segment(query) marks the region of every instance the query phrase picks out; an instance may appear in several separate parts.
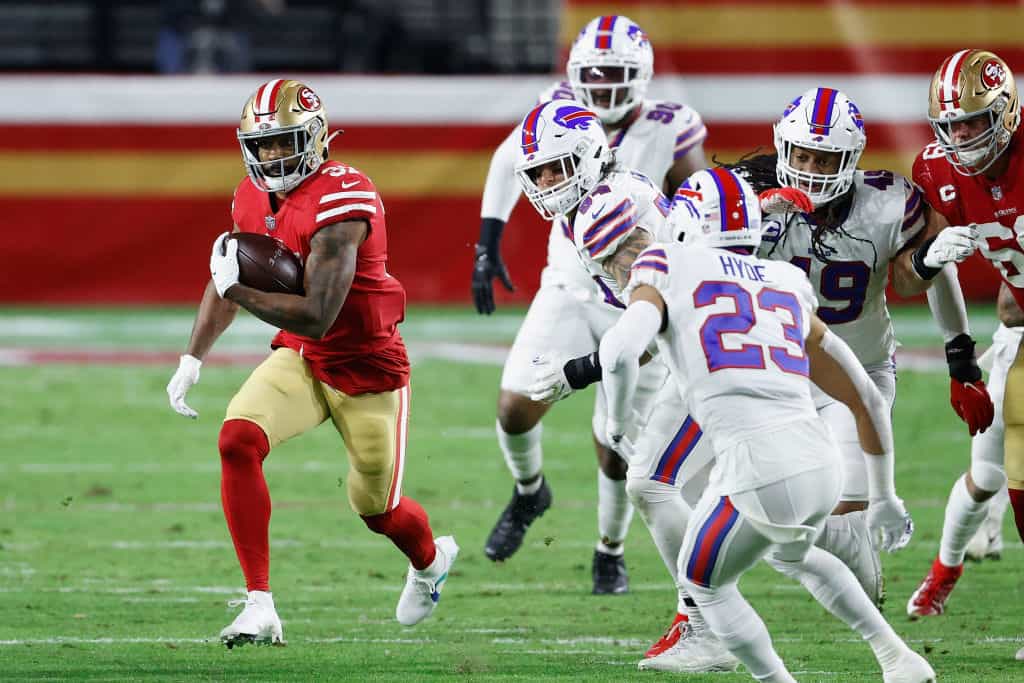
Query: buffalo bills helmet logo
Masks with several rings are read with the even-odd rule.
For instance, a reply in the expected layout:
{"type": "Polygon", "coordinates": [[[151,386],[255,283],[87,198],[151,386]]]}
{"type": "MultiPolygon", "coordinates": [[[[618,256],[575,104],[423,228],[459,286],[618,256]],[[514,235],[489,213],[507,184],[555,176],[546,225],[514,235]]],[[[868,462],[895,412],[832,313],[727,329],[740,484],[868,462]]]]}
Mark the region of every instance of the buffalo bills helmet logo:
{"type": "Polygon", "coordinates": [[[801,101],[801,97],[799,96],[791,102],[785,109],[782,115],[782,119],[786,117],[791,113],[800,105],[801,101]]]}
{"type": "Polygon", "coordinates": [[[1005,69],[1001,63],[994,59],[990,59],[982,66],[981,73],[981,80],[983,84],[987,89],[992,90],[999,88],[1004,84],[1006,77],[1005,69]]]}
{"type": "Polygon", "coordinates": [[[646,34],[637,24],[630,24],[627,29],[627,35],[629,39],[635,42],[639,45],[643,45],[649,41],[646,34]]]}
{"type": "Polygon", "coordinates": [[[864,128],[863,117],[857,106],[852,101],[848,101],[848,111],[858,129],[863,130],[864,128]]]}
{"type": "Polygon", "coordinates": [[[578,129],[585,130],[589,129],[591,121],[598,119],[595,113],[581,107],[569,105],[559,108],[555,113],[553,120],[556,124],[569,129],[578,129]]]}

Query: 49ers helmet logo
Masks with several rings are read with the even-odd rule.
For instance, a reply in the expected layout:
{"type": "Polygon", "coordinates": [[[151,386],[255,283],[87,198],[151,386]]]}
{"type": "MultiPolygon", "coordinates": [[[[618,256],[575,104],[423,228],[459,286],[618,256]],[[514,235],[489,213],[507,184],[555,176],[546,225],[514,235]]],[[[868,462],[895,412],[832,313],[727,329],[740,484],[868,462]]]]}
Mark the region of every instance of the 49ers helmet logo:
{"type": "Polygon", "coordinates": [[[982,83],[987,89],[992,90],[996,89],[1002,86],[1006,79],[1006,73],[1002,64],[998,61],[994,59],[990,59],[982,66],[981,73],[981,79],[982,83]]]}
{"type": "Polygon", "coordinates": [[[302,89],[299,93],[297,99],[299,106],[308,111],[315,111],[321,109],[321,103],[319,98],[313,90],[307,87],[302,89]]]}

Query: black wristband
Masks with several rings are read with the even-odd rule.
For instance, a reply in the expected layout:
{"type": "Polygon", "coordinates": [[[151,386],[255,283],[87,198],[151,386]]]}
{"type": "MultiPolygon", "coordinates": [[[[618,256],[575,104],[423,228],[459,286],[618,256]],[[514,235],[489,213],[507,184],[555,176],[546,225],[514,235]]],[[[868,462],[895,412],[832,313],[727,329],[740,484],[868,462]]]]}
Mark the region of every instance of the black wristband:
{"type": "Polygon", "coordinates": [[[950,377],[962,383],[976,382],[981,379],[982,374],[975,358],[975,343],[971,336],[964,333],[957,336],[945,344],[945,353],[950,377]]]}
{"type": "Polygon", "coordinates": [[[596,382],[601,381],[602,373],[599,357],[599,353],[596,351],[587,355],[569,360],[562,368],[570,387],[576,390],[582,389],[596,382]]]}
{"type": "Polygon", "coordinates": [[[924,259],[929,249],[934,242],[938,235],[935,235],[925,241],[918,249],[914,251],[911,257],[912,265],[918,276],[923,280],[933,280],[943,268],[933,268],[925,265],[924,259]]]}
{"type": "Polygon", "coordinates": [[[500,240],[505,224],[505,222],[495,218],[482,218],[481,223],[478,245],[484,247],[488,255],[494,255],[498,253],[500,240]]]}

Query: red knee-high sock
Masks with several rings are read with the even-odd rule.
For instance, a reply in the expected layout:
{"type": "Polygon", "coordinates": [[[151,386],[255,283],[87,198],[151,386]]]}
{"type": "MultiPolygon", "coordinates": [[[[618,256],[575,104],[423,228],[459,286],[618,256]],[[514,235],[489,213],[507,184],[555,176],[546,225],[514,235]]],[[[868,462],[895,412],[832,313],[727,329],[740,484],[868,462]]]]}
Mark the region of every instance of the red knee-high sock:
{"type": "Polygon", "coordinates": [[[224,423],[221,429],[218,443],[222,466],[221,495],[225,517],[246,582],[247,590],[269,591],[269,547],[268,534],[271,511],[271,501],[262,468],[262,462],[269,452],[269,444],[263,430],[248,420],[231,420],[224,423]]]}
{"type": "Polygon", "coordinates": [[[427,513],[414,499],[403,496],[395,509],[382,514],[362,517],[368,528],[377,533],[387,536],[409,559],[413,567],[419,570],[427,568],[434,560],[436,551],[427,513]]]}
{"type": "Polygon", "coordinates": [[[1021,540],[1024,541],[1024,490],[1011,488],[1008,490],[1010,499],[1014,514],[1016,526],[1021,540]]]}

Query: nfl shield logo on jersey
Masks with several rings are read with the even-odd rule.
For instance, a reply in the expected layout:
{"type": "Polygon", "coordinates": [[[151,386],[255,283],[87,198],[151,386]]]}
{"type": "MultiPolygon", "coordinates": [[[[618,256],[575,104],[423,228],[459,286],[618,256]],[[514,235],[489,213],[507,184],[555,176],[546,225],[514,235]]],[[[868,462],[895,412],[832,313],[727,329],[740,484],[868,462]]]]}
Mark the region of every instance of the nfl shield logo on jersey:
{"type": "Polygon", "coordinates": [[[265,226],[268,232],[276,230],[276,220],[274,216],[265,216],[265,226]]]}

